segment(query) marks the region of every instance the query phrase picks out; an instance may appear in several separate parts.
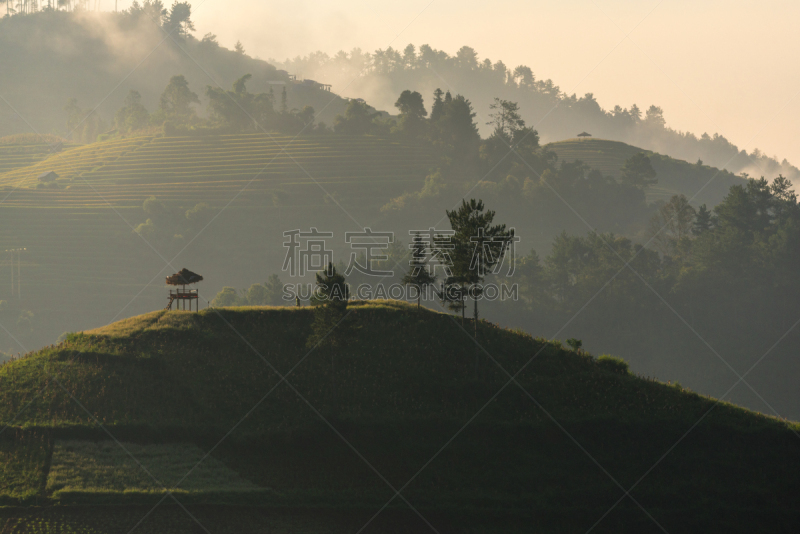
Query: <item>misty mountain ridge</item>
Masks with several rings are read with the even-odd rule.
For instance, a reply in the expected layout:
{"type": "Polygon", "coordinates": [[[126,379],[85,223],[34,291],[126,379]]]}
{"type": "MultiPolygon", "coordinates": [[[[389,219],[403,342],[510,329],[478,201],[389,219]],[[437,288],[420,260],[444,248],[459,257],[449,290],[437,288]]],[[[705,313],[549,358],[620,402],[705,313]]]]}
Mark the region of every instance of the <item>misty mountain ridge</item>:
{"type": "Polygon", "coordinates": [[[343,112],[347,99],[335,96],[337,89],[367,100],[373,107],[394,111],[394,101],[405,88],[421,92],[430,105],[431,93],[439,87],[463,94],[473,103],[483,134],[489,134],[484,124],[490,102],[496,97],[519,102],[523,117],[539,131],[543,143],[571,138],[583,131],[691,162],[701,160],[707,165],[754,176],[800,178],[800,170],[785,159],[769,157],[758,149],[748,154],[719,134],[698,136],[668,128],[662,108],[633,106],[605,111],[589,92],[582,97],[566,94],[551,80],[538,78],[528,66],[507,67],[502,61],[481,60],[475,50],[465,45],[454,56],[426,45],[366,52],[356,49],[331,56],[322,51],[283,61],[254,59],[242,48],[231,51],[219,45],[214,35],[193,36],[190,24],[167,33],[168,18],[160,22],[141,12],[102,13],[50,11],[0,18],[0,45],[7,52],[0,57],[0,92],[7,101],[0,103],[0,136],[27,132],[67,134],[65,104],[74,97],[82,107],[97,107],[97,112],[108,124],[130,90],[138,91],[146,108],[152,111],[171,76],[182,73],[201,100],[200,113],[205,107],[204,86],[227,88],[244,74],[253,74],[248,86],[255,92],[265,92],[275,85],[288,87],[287,104],[290,108],[315,107],[317,120],[331,124],[335,116],[343,112]],[[332,85],[333,92],[313,91],[291,79],[290,74],[332,85]]]}
{"type": "MultiPolygon", "coordinates": [[[[488,58],[480,59],[476,50],[464,45],[454,56],[425,44],[417,48],[411,43],[402,50],[390,48],[369,53],[356,48],[349,52],[340,51],[332,57],[322,51],[282,61],[268,60],[280,68],[326,81],[334,87],[348,85],[348,92],[365,98],[379,108],[392,106],[394,95],[408,88],[429,96],[438,86],[469,98],[478,114],[478,123],[484,125],[490,103],[496,97],[517,102],[527,123],[537,129],[544,143],[571,138],[584,131],[596,137],[621,141],[649,150],[692,162],[700,160],[706,164],[733,172],[772,178],[780,174],[794,180],[800,177],[800,170],[786,160],[768,156],[756,148],[749,155],[718,133],[697,135],[667,127],[664,110],[654,104],[646,109],[635,104],[628,107],[616,106],[611,110],[602,109],[591,92],[582,97],[567,94],[550,79],[537,78],[532,68],[522,65],[512,68],[501,60],[494,62],[488,58]]],[[[489,135],[489,127],[485,124],[481,129],[482,134],[489,135]]]]}

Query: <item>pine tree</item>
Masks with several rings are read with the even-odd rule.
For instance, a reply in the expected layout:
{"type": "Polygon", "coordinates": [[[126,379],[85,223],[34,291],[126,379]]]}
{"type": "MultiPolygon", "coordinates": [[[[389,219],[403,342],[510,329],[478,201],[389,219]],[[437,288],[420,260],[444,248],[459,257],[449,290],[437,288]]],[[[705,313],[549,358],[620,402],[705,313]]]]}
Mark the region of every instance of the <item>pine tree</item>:
{"type": "Polygon", "coordinates": [[[478,302],[484,278],[496,265],[500,264],[514,237],[514,229],[507,229],[506,224],[492,225],[496,213],[491,210],[485,211],[485,206],[481,200],[471,199],[468,203],[465,199],[457,210],[445,211],[455,234],[452,240],[454,248],[451,252],[453,276],[451,282],[459,284],[473,298],[474,304],[475,336],[477,340],[479,316],[478,311],[478,302]]]}
{"type": "Polygon", "coordinates": [[[412,247],[412,256],[409,265],[409,272],[401,279],[404,284],[416,287],[418,291],[418,311],[421,307],[421,294],[429,286],[434,284],[436,279],[435,275],[429,272],[425,259],[429,256],[426,245],[419,233],[414,236],[412,247]]]}
{"type": "Polygon", "coordinates": [[[692,233],[697,236],[711,229],[713,221],[711,212],[707,208],[705,203],[698,208],[692,228],[692,233]]]}
{"type": "Polygon", "coordinates": [[[312,332],[307,341],[307,346],[311,349],[319,348],[324,352],[330,352],[331,364],[331,386],[332,408],[336,409],[335,355],[337,349],[343,348],[350,343],[352,335],[352,328],[346,319],[349,296],[349,288],[343,275],[339,273],[330,261],[326,269],[316,274],[316,282],[314,318],[312,326],[312,332]]]}
{"type": "Polygon", "coordinates": [[[444,106],[443,98],[443,91],[438,88],[434,92],[434,100],[430,116],[430,120],[433,122],[437,121],[442,115],[444,106]]]}
{"type": "Polygon", "coordinates": [[[330,262],[326,269],[316,274],[316,280],[314,321],[312,327],[313,331],[307,342],[308,348],[313,348],[319,345],[335,348],[344,346],[348,340],[346,329],[342,328],[341,324],[346,314],[349,298],[349,288],[343,275],[338,273],[335,266],[330,262]]]}

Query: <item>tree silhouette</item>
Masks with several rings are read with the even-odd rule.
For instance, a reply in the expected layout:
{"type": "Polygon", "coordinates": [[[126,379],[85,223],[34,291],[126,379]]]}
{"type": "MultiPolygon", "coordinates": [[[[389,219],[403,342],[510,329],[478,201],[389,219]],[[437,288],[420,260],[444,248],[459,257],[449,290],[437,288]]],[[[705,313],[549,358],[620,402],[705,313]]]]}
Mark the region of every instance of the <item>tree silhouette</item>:
{"type": "Polygon", "coordinates": [[[402,279],[402,283],[416,287],[418,291],[418,296],[417,301],[419,310],[421,306],[421,294],[427,287],[435,283],[436,276],[429,271],[426,259],[430,257],[427,245],[423,240],[419,233],[416,233],[413,240],[412,247],[412,253],[408,271],[402,279]]]}
{"type": "Polygon", "coordinates": [[[198,95],[190,90],[187,79],[182,75],[172,76],[169,83],[162,94],[159,101],[159,106],[156,116],[156,120],[170,120],[179,123],[188,123],[196,117],[196,112],[190,105],[200,103],[198,95]]]}
{"type": "Polygon", "coordinates": [[[176,31],[179,36],[185,38],[190,32],[196,30],[191,19],[191,5],[187,2],[175,2],[170,9],[165,26],[168,32],[176,31]]]}
{"type": "Polygon", "coordinates": [[[319,346],[333,348],[339,348],[345,346],[349,340],[346,329],[341,327],[341,323],[346,315],[349,298],[349,287],[343,274],[338,273],[334,264],[330,263],[325,269],[316,274],[316,288],[314,298],[315,309],[314,314],[314,321],[312,325],[312,334],[307,341],[307,347],[312,348],[319,346]]]}
{"type": "Polygon", "coordinates": [[[407,90],[404,90],[394,105],[400,111],[399,132],[410,137],[418,137],[422,135],[426,126],[424,117],[427,117],[427,111],[424,106],[423,98],[419,92],[407,90]]]}
{"type": "Polygon", "coordinates": [[[479,314],[478,313],[478,301],[481,295],[483,279],[501,262],[514,237],[514,229],[507,229],[505,224],[493,225],[495,211],[486,210],[482,200],[471,199],[470,201],[463,200],[460,208],[445,212],[455,233],[452,239],[453,249],[449,251],[452,259],[452,282],[461,284],[473,299],[474,305],[475,335],[477,340],[479,314]]]}
{"type": "Polygon", "coordinates": [[[656,172],[651,165],[649,157],[642,151],[628,158],[621,169],[621,180],[626,184],[641,188],[657,184],[656,172]]]}

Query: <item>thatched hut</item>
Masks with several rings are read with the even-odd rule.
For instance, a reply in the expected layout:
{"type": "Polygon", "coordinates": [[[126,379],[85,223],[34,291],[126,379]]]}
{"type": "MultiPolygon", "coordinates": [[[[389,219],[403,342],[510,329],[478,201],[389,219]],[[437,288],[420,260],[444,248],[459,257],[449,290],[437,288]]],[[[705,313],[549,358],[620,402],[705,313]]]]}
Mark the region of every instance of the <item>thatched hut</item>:
{"type": "Polygon", "coordinates": [[[577,137],[580,138],[592,137],[593,136],[589,133],[584,131],[584,132],[577,134],[577,137]]]}
{"type": "Polygon", "coordinates": [[[187,269],[183,268],[178,272],[166,278],[166,284],[174,286],[183,286],[190,285],[204,280],[202,276],[187,269]]]}
{"type": "Polygon", "coordinates": [[[197,303],[195,307],[199,311],[199,295],[197,289],[186,289],[186,285],[191,285],[204,280],[202,276],[187,269],[183,268],[178,272],[166,278],[166,284],[172,286],[181,286],[182,289],[170,290],[168,304],[165,309],[170,310],[173,302],[178,299],[178,308],[183,303],[182,309],[186,309],[185,303],[189,300],[189,309],[191,310],[191,302],[194,301],[197,303]]]}

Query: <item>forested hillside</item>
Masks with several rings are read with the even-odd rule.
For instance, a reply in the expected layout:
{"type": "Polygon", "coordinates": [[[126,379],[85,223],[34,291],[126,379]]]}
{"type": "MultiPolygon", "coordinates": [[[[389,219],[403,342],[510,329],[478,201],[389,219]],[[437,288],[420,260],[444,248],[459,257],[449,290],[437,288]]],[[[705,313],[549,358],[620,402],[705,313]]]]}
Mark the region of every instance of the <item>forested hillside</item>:
{"type": "Polygon", "coordinates": [[[258,94],[287,87],[286,109],[315,108],[317,121],[330,125],[347,103],[335,94],[347,87],[347,94],[366,99],[374,108],[393,111],[394,96],[407,89],[430,95],[438,86],[468,95],[479,115],[478,125],[486,136],[487,110],[494,97],[518,102],[528,123],[548,142],[572,137],[583,131],[691,162],[702,160],[706,165],[755,176],[799,178],[800,171],[788,161],[776,159],[756,150],[748,154],[726,140],[723,132],[698,135],[668,128],[668,112],[655,105],[616,106],[613,110],[603,110],[590,93],[583,96],[567,95],[551,80],[527,66],[507,66],[500,60],[481,59],[477,51],[465,45],[454,56],[426,45],[408,45],[402,52],[391,48],[370,53],[357,49],[332,55],[320,52],[286,61],[265,61],[248,56],[246,49],[230,50],[220,47],[213,35],[194,35],[190,4],[174,12],[158,2],[145,2],[123,13],[48,10],[0,18],[0,68],[5,75],[0,80],[0,136],[35,131],[44,134],[73,134],[68,124],[70,113],[96,111],[86,140],[93,141],[98,135],[114,128],[114,116],[131,90],[139,92],[143,106],[152,111],[158,107],[159,96],[172,76],[183,75],[205,105],[208,100],[205,87],[226,90],[244,74],[251,74],[250,87],[258,94]],[[332,94],[313,83],[292,82],[290,75],[298,73],[332,86],[332,94]]]}
{"type": "Polygon", "coordinates": [[[266,94],[272,87],[278,97],[286,86],[288,110],[311,105],[319,112],[319,119],[331,124],[334,116],[342,112],[346,101],[329,92],[308,85],[290,83],[289,74],[247,54],[221,47],[213,35],[193,36],[190,12],[172,14],[169,10],[153,9],[151,2],[145,2],[145,8],[119,13],[76,11],[45,11],[0,18],[0,72],[4,73],[0,79],[0,136],[36,132],[41,134],[76,135],[78,141],[91,142],[99,135],[113,129],[115,114],[131,91],[137,91],[144,107],[152,112],[158,108],[160,95],[174,75],[183,75],[193,89],[206,101],[206,87],[227,89],[244,74],[251,74],[250,88],[266,94]],[[72,114],[94,112],[90,128],[75,133],[69,123],[72,114]]]}
{"type": "MultiPolygon", "coordinates": [[[[358,49],[331,54],[321,51],[297,58],[270,62],[284,69],[303,72],[308,76],[326,80],[336,87],[349,84],[348,91],[366,98],[379,108],[387,108],[391,103],[389,95],[411,88],[427,95],[437,87],[445,87],[456,93],[467,94],[478,110],[486,109],[495,97],[518,102],[529,125],[534,126],[547,142],[571,138],[584,131],[598,137],[620,141],[690,162],[701,160],[712,167],[724,168],[736,174],[743,172],[756,176],[775,177],[780,173],[793,179],[800,178],[800,170],[784,159],[770,157],[757,149],[749,154],[739,149],[724,137],[725,132],[709,133],[680,132],[668,127],[669,110],[660,108],[656,103],[622,103],[609,110],[602,109],[591,92],[582,96],[568,94],[543,72],[537,72],[536,65],[506,65],[501,58],[481,58],[478,50],[466,45],[453,54],[419,43],[410,44],[401,50],[392,48],[371,52],[358,49]]],[[[479,123],[484,134],[488,134],[487,115],[481,111],[479,123]]]]}

